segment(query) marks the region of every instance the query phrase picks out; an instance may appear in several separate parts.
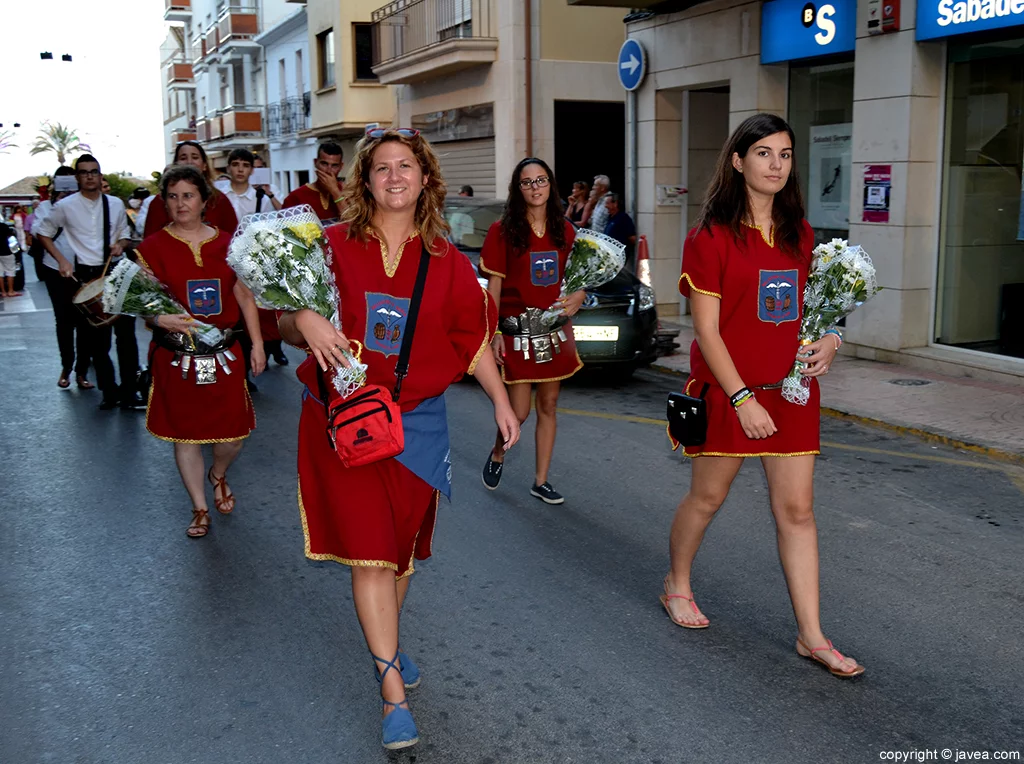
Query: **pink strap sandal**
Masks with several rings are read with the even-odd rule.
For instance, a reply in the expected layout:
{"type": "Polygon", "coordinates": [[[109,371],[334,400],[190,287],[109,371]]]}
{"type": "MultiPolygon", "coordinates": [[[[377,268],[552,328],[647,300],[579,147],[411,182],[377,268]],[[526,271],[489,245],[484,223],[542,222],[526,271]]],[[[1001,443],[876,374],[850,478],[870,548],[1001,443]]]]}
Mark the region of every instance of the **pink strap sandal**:
{"type": "Polygon", "coordinates": [[[690,629],[701,629],[708,628],[710,624],[708,620],[700,611],[696,605],[693,597],[688,597],[680,594],[670,593],[668,590],[667,578],[664,584],[666,592],[658,597],[669,616],[670,620],[678,626],[690,629]],[[685,623],[678,621],[671,611],[669,604],[671,599],[680,599],[689,602],[693,612],[699,616],[704,618],[704,623],[693,624],[685,623]]]}
{"type": "Polygon", "coordinates": [[[797,643],[797,653],[801,656],[815,661],[820,663],[826,667],[832,675],[842,678],[850,678],[861,675],[865,672],[865,667],[858,664],[852,669],[848,671],[844,671],[836,668],[820,657],[815,654],[824,651],[830,651],[840,660],[847,659],[839,651],[835,649],[831,640],[826,640],[828,645],[812,649],[807,646],[803,641],[798,638],[797,643]]]}

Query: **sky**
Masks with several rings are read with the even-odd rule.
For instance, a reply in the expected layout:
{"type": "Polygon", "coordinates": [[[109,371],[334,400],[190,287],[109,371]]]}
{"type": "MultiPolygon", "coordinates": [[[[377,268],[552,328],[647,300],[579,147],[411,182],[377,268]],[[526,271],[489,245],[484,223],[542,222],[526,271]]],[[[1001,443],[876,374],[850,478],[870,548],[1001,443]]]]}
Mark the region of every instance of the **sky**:
{"type": "Polygon", "coordinates": [[[167,33],[163,16],[164,0],[32,0],[28,2],[3,1],[3,39],[0,45],[0,66],[6,86],[0,91],[0,122],[5,130],[13,128],[15,147],[0,155],[0,188],[27,176],[53,172],[58,163],[54,154],[32,156],[28,153],[44,119],[75,127],[81,140],[90,145],[105,172],[127,171],[136,176],[148,178],[150,173],[163,167],[164,144],[160,60],[160,50],[167,33]],[[52,51],[55,60],[43,61],[38,55],[43,51],[52,51]],[[72,55],[71,63],[60,60],[64,53],[72,55]]]}

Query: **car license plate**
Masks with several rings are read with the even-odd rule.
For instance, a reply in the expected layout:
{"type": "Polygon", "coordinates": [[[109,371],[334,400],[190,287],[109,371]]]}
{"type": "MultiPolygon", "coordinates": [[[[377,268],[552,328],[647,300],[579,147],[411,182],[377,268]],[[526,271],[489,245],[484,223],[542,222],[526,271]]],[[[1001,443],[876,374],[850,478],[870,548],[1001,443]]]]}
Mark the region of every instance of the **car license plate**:
{"type": "Polygon", "coordinates": [[[619,334],[619,326],[574,326],[573,330],[575,339],[579,342],[596,341],[617,341],[619,334]]]}

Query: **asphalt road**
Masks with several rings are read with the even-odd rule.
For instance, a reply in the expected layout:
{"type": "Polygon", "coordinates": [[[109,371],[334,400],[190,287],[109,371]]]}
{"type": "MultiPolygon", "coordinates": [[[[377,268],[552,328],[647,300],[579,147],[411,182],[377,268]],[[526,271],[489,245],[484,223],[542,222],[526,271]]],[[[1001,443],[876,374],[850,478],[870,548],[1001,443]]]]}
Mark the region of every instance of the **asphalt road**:
{"type": "Polygon", "coordinates": [[[667,447],[662,421],[665,395],[680,379],[644,371],[629,385],[608,387],[596,377],[566,387],[551,481],[569,500],[556,509],[531,498],[532,426],[509,461],[499,492],[487,493],[478,478],[493,431],[487,400],[473,382],[455,386],[448,395],[455,470],[453,505],[442,504],[433,560],[419,564],[403,622],[403,648],[419,661],[425,680],[410,696],[422,739],[414,754],[385,755],[380,747],[377,687],[351,604],[348,573],[341,565],[305,561],[296,501],[295,435],[300,389],[291,369],[270,368],[255,399],[260,424],[230,476],[239,504],[231,518],[215,516],[209,537],[193,542],[183,534],[191,514],[168,445],[145,434],[142,414],[97,412],[98,394],[56,390],[57,357],[49,313],[0,313],[0,503],[0,763],[208,764],[418,761],[424,764],[763,762],[875,762],[893,751],[1024,750],[1024,655],[1020,643],[1024,610],[1024,483],[1019,472],[996,462],[844,422],[823,421],[824,450],[816,481],[825,631],[869,669],[861,679],[843,682],[794,654],[795,628],[777,556],[764,480],[756,461],[745,465],[697,560],[694,587],[712,628],[693,632],[672,625],[658,603],[672,512],[689,484],[689,465],[667,447]]]}

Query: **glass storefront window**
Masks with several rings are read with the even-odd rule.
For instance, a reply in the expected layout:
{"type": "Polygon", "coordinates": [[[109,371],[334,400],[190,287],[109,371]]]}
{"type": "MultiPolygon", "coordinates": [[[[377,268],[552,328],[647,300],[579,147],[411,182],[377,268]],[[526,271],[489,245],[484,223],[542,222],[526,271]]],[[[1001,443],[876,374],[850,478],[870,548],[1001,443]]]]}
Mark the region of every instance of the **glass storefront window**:
{"type": "Polygon", "coordinates": [[[948,73],[939,275],[937,295],[937,342],[986,352],[1024,357],[1024,192],[1022,186],[1024,83],[1024,40],[975,41],[971,44],[950,44],[948,73]]]}
{"type": "Polygon", "coordinates": [[[852,58],[804,66],[791,66],[789,78],[789,122],[796,136],[795,159],[808,220],[814,229],[817,242],[848,237],[850,203],[854,65],[852,58]]]}

